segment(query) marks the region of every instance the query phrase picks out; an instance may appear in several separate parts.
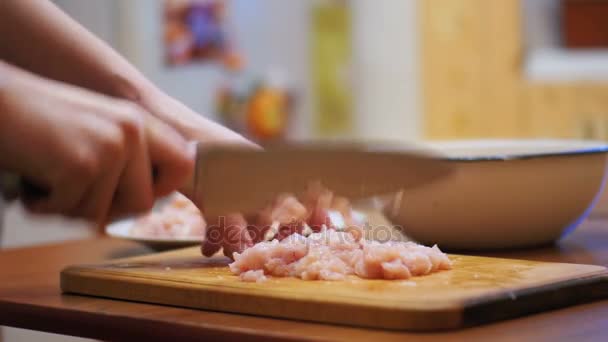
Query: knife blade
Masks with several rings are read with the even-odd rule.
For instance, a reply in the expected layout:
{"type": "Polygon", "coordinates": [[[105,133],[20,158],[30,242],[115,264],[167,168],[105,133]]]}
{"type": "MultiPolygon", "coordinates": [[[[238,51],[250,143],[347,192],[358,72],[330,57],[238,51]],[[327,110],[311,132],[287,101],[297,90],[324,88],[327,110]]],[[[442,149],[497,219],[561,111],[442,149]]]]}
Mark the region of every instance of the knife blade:
{"type": "Polygon", "coordinates": [[[386,145],[367,145],[347,143],[330,144],[306,144],[273,146],[263,150],[255,150],[226,146],[215,146],[207,147],[201,144],[197,145],[197,156],[193,176],[180,190],[188,197],[208,216],[217,216],[235,212],[253,213],[262,208],[280,193],[302,194],[311,182],[317,181],[337,194],[354,200],[382,194],[393,193],[427,184],[451,173],[454,168],[452,163],[436,153],[412,147],[405,148],[386,145]]]}

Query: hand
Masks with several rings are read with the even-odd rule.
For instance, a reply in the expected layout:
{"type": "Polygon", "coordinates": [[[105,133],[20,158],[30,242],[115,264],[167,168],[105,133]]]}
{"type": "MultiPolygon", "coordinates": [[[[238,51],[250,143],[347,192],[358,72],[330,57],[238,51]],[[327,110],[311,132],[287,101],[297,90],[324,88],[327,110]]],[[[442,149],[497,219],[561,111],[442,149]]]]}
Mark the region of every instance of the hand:
{"type": "Polygon", "coordinates": [[[193,164],[186,140],[171,127],[131,102],[116,99],[38,77],[0,62],[0,168],[21,175],[33,183],[48,190],[48,197],[26,203],[29,208],[37,212],[62,214],[87,218],[101,223],[110,216],[144,211],[150,209],[156,196],[166,195],[183,184],[192,171],[193,164]],[[155,165],[156,177],[153,181],[151,165],[155,165]]]}
{"type": "MultiPolygon", "coordinates": [[[[158,118],[177,130],[187,139],[201,142],[209,145],[220,144],[224,145],[228,144],[243,146],[249,148],[260,149],[258,145],[246,139],[242,136],[196,113],[181,103],[149,84],[138,91],[129,86],[127,82],[123,82],[122,95],[140,104],[158,118]]],[[[213,217],[205,216],[207,227],[206,236],[202,244],[203,253],[208,256],[213,255],[221,248],[226,256],[232,258],[234,252],[240,253],[245,249],[262,240],[271,223],[264,222],[260,224],[251,218],[248,222],[255,222],[259,224],[248,224],[242,214],[235,213],[222,217],[213,217]]]]}
{"type": "Polygon", "coordinates": [[[149,84],[147,85],[143,91],[122,91],[126,94],[140,94],[138,95],[126,96],[142,106],[152,114],[181,133],[186,139],[205,143],[209,145],[221,144],[222,145],[230,144],[259,149],[258,145],[245,138],[241,135],[195,112],[183,104],[149,84]]]}
{"type": "Polygon", "coordinates": [[[261,241],[275,239],[282,240],[295,233],[306,235],[322,231],[324,227],[335,230],[336,226],[331,219],[330,211],[341,216],[344,231],[349,232],[358,240],[364,235],[360,227],[363,223],[356,220],[352,215],[352,208],[350,203],[346,198],[337,196],[320,184],[312,182],[300,200],[293,195],[285,194],[280,194],[270,203],[256,214],[246,217],[242,214],[236,213],[217,218],[206,218],[207,222],[206,237],[202,245],[202,253],[206,256],[212,256],[222,248],[224,255],[234,259],[234,253],[241,253],[246,249],[261,241]]]}

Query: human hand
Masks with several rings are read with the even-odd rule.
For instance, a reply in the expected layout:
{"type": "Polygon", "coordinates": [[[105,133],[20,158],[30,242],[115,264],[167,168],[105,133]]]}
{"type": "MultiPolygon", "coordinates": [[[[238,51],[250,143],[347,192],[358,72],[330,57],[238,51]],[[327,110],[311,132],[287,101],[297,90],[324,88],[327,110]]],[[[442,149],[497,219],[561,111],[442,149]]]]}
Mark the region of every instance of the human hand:
{"type": "Polygon", "coordinates": [[[245,216],[239,213],[234,213],[207,221],[206,237],[202,245],[202,253],[206,256],[212,256],[221,249],[226,256],[234,259],[234,253],[241,253],[246,249],[261,241],[268,241],[273,239],[282,240],[295,233],[307,236],[314,232],[321,232],[324,228],[335,229],[339,227],[355,236],[357,240],[363,235],[361,228],[362,222],[357,221],[353,216],[351,204],[346,198],[334,195],[331,191],[325,188],[319,183],[311,183],[305,193],[299,198],[289,194],[280,194],[272,202],[255,214],[245,216]],[[330,212],[341,217],[338,222],[334,222],[331,218],[330,212]]]}
{"type": "MultiPolygon", "coordinates": [[[[241,135],[198,114],[179,102],[148,83],[146,86],[137,91],[126,84],[123,93],[127,97],[140,104],[158,118],[174,128],[189,140],[197,141],[207,145],[235,145],[248,148],[259,149],[258,145],[246,139],[241,135]]],[[[239,212],[221,217],[211,217],[205,214],[205,219],[208,227],[205,238],[201,245],[205,255],[212,255],[222,247],[225,255],[231,257],[234,252],[241,252],[245,249],[262,240],[265,233],[269,228],[270,222],[257,222],[250,217],[247,221],[239,212]],[[256,224],[247,224],[248,221],[256,224]]]]}
{"type": "Polygon", "coordinates": [[[26,206],[35,212],[54,213],[86,218],[101,223],[112,216],[149,210],[156,197],[165,195],[182,185],[192,172],[193,162],[186,140],[174,129],[131,102],[120,100],[38,77],[13,67],[0,61],[0,156],[0,169],[19,174],[38,186],[49,190],[46,198],[26,199],[26,206]],[[155,166],[156,176],[153,180],[151,164],[155,166]]]}
{"type": "Polygon", "coordinates": [[[261,147],[241,135],[197,113],[180,102],[153,86],[148,84],[144,91],[125,91],[126,94],[132,93],[136,95],[125,97],[130,98],[147,110],[152,114],[181,133],[188,140],[201,142],[207,145],[235,145],[257,149],[261,147]]]}

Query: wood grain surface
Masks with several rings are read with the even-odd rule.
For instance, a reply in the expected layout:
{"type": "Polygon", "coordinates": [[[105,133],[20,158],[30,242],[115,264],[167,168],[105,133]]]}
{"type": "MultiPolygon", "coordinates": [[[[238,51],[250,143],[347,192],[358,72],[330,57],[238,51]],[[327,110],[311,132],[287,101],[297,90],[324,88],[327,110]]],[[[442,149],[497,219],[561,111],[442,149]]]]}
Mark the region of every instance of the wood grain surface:
{"type": "Polygon", "coordinates": [[[198,247],[175,251],[119,260],[99,265],[70,266],[61,273],[61,288],[67,292],[193,308],[367,327],[394,329],[419,330],[453,329],[581,302],[608,296],[605,268],[601,266],[583,265],[468,256],[452,256],[453,269],[403,281],[365,280],[354,276],[345,281],[306,281],[294,278],[274,278],[262,283],[243,282],[226,267],[229,261],[226,257],[202,258],[198,247]]]}
{"type": "MultiPolygon", "coordinates": [[[[462,341],[481,340],[504,341],[523,340],[604,341],[607,333],[608,299],[463,329],[435,332],[418,333],[389,330],[360,328],[219,312],[107,299],[98,297],[61,294],[58,275],[62,268],[75,263],[100,263],[112,259],[145,254],[152,251],[133,242],[110,239],[92,239],[1,251],[0,257],[0,324],[30,329],[108,340],[184,341],[219,340],[230,341],[241,339],[256,341],[286,340],[291,341],[400,341],[411,339],[418,341],[462,341]]],[[[586,222],[571,235],[554,246],[541,248],[485,253],[489,256],[557,262],[608,265],[608,220],[599,218],[586,222]]]]}

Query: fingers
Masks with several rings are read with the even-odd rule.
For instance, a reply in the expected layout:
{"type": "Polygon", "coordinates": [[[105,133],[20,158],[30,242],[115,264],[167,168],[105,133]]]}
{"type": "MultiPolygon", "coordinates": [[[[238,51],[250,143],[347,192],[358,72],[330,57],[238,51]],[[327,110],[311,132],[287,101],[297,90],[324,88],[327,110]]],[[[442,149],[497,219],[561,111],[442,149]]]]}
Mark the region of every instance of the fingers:
{"type": "Polygon", "coordinates": [[[156,117],[160,119],[176,129],[183,136],[188,140],[200,141],[209,145],[214,144],[225,144],[235,145],[257,149],[261,149],[261,147],[253,142],[245,138],[241,135],[219,124],[196,113],[183,104],[168,96],[161,94],[160,96],[149,99],[144,106],[156,117]]]}
{"type": "Polygon", "coordinates": [[[296,233],[300,234],[304,234],[303,233],[306,228],[305,222],[290,222],[289,224],[285,224],[280,226],[277,233],[274,238],[279,240],[280,241],[296,233]]]}
{"type": "MultiPolygon", "coordinates": [[[[129,102],[97,94],[84,89],[45,79],[15,70],[9,75],[11,81],[6,87],[1,103],[6,113],[0,126],[0,153],[6,157],[0,163],[0,167],[49,190],[43,199],[38,198],[27,204],[33,211],[65,214],[102,221],[109,213],[118,215],[148,210],[153,204],[155,197],[165,195],[180,186],[192,171],[193,157],[189,155],[186,140],[173,129],[136,105],[129,102]],[[151,165],[156,165],[157,177],[153,183],[151,165]]],[[[163,109],[167,117],[173,117],[187,126],[191,119],[175,112],[173,104],[168,103],[163,109]]]]}
{"type": "Polygon", "coordinates": [[[311,228],[315,232],[319,232],[324,225],[330,228],[330,222],[327,209],[320,207],[316,207],[311,213],[307,223],[311,228]]]}
{"type": "Polygon", "coordinates": [[[99,225],[103,225],[109,219],[116,188],[122,172],[122,168],[123,162],[114,164],[115,166],[109,169],[85,194],[84,201],[69,214],[72,216],[82,216],[88,218],[99,225]]]}
{"type": "MultiPolygon", "coordinates": [[[[251,224],[247,226],[247,228],[248,232],[251,239],[254,244],[262,241],[265,240],[266,233],[267,233],[270,228],[270,225],[251,224]]],[[[256,222],[254,221],[248,220],[248,222],[256,222]]]]}
{"type": "Polygon", "coordinates": [[[150,159],[155,168],[156,172],[154,183],[154,195],[158,197],[167,195],[179,187],[183,185],[194,170],[194,154],[189,145],[182,136],[169,126],[153,116],[149,115],[146,118],[146,134],[150,159]]]}
{"type": "Polygon", "coordinates": [[[242,252],[247,248],[253,246],[253,243],[247,229],[247,223],[242,214],[236,213],[234,214],[230,214],[226,216],[224,230],[224,237],[222,245],[224,254],[230,258],[233,258],[233,254],[242,252]]]}
{"type": "Polygon", "coordinates": [[[54,180],[48,198],[41,199],[28,206],[31,210],[41,213],[58,213],[70,216],[82,217],[98,222],[105,217],[109,208],[118,177],[122,169],[125,154],[121,134],[112,123],[101,117],[93,116],[86,119],[85,126],[97,133],[96,144],[81,144],[74,148],[75,153],[71,156],[70,161],[61,172],[52,176],[54,180]]]}
{"type": "Polygon", "coordinates": [[[201,250],[204,255],[209,257],[215,254],[222,248],[224,255],[232,259],[234,253],[241,253],[247,248],[253,246],[254,242],[248,230],[247,222],[241,213],[235,213],[224,216],[221,216],[215,219],[208,219],[208,223],[206,237],[201,246],[201,250]]]}
{"type": "Polygon", "coordinates": [[[48,198],[24,198],[24,204],[30,211],[41,214],[58,213],[68,215],[78,206],[88,187],[87,185],[77,186],[69,182],[62,182],[50,187],[52,191],[48,194],[48,198]]]}
{"type": "Polygon", "coordinates": [[[114,196],[111,211],[113,217],[120,216],[129,213],[139,213],[149,210],[152,206],[155,198],[153,189],[152,172],[144,126],[145,122],[144,115],[139,108],[132,106],[126,115],[127,119],[122,122],[121,127],[125,141],[125,145],[129,148],[126,158],[127,161],[118,181],[116,192],[114,196]]]}
{"type": "Polygon", "coordinates": [[[206,217],[207,224],[207,228],[205,238],[202,243],[201,250],[203,255],[209,257],[217,253],[222,247],[223,238],[224,234],[223,233],[225,225],[225,218],[221,218],[217,217],[215,218],[206,217]]]}
{"type": "MultiPolygon", "coordinates": [[[[114,217],[147,211],[151,208],[156,197],[166,195],[183,183],[193,169],[193,158],[189,155],[186,141],[171,128],[135,105],[120,101],[116,106],[107,106],[108,110],[90,119],[96,124],[95,130],[97,135],[96,151],[97,163],[97,173],[91,175],[91,185],[83,192],[84,187],[73,184],[66,189],[79,189],[81,190],[60,191],[57,199],[43,209],[56,211],[60,208],[72,215],[93,219],[100,224],[109,216],[114,217]],[[156,183],[152,179],[152,164],[157,171],[156,183]],[[84,197],[74,209],[74,204],[79,196],[84,197]],[[98,122],[100,116],[105,122],[98,122]],[[59,207],[55,202],[62,203],[59,207]]],[[[78,182],[77,178],[71,181],[78,182]]]]}

